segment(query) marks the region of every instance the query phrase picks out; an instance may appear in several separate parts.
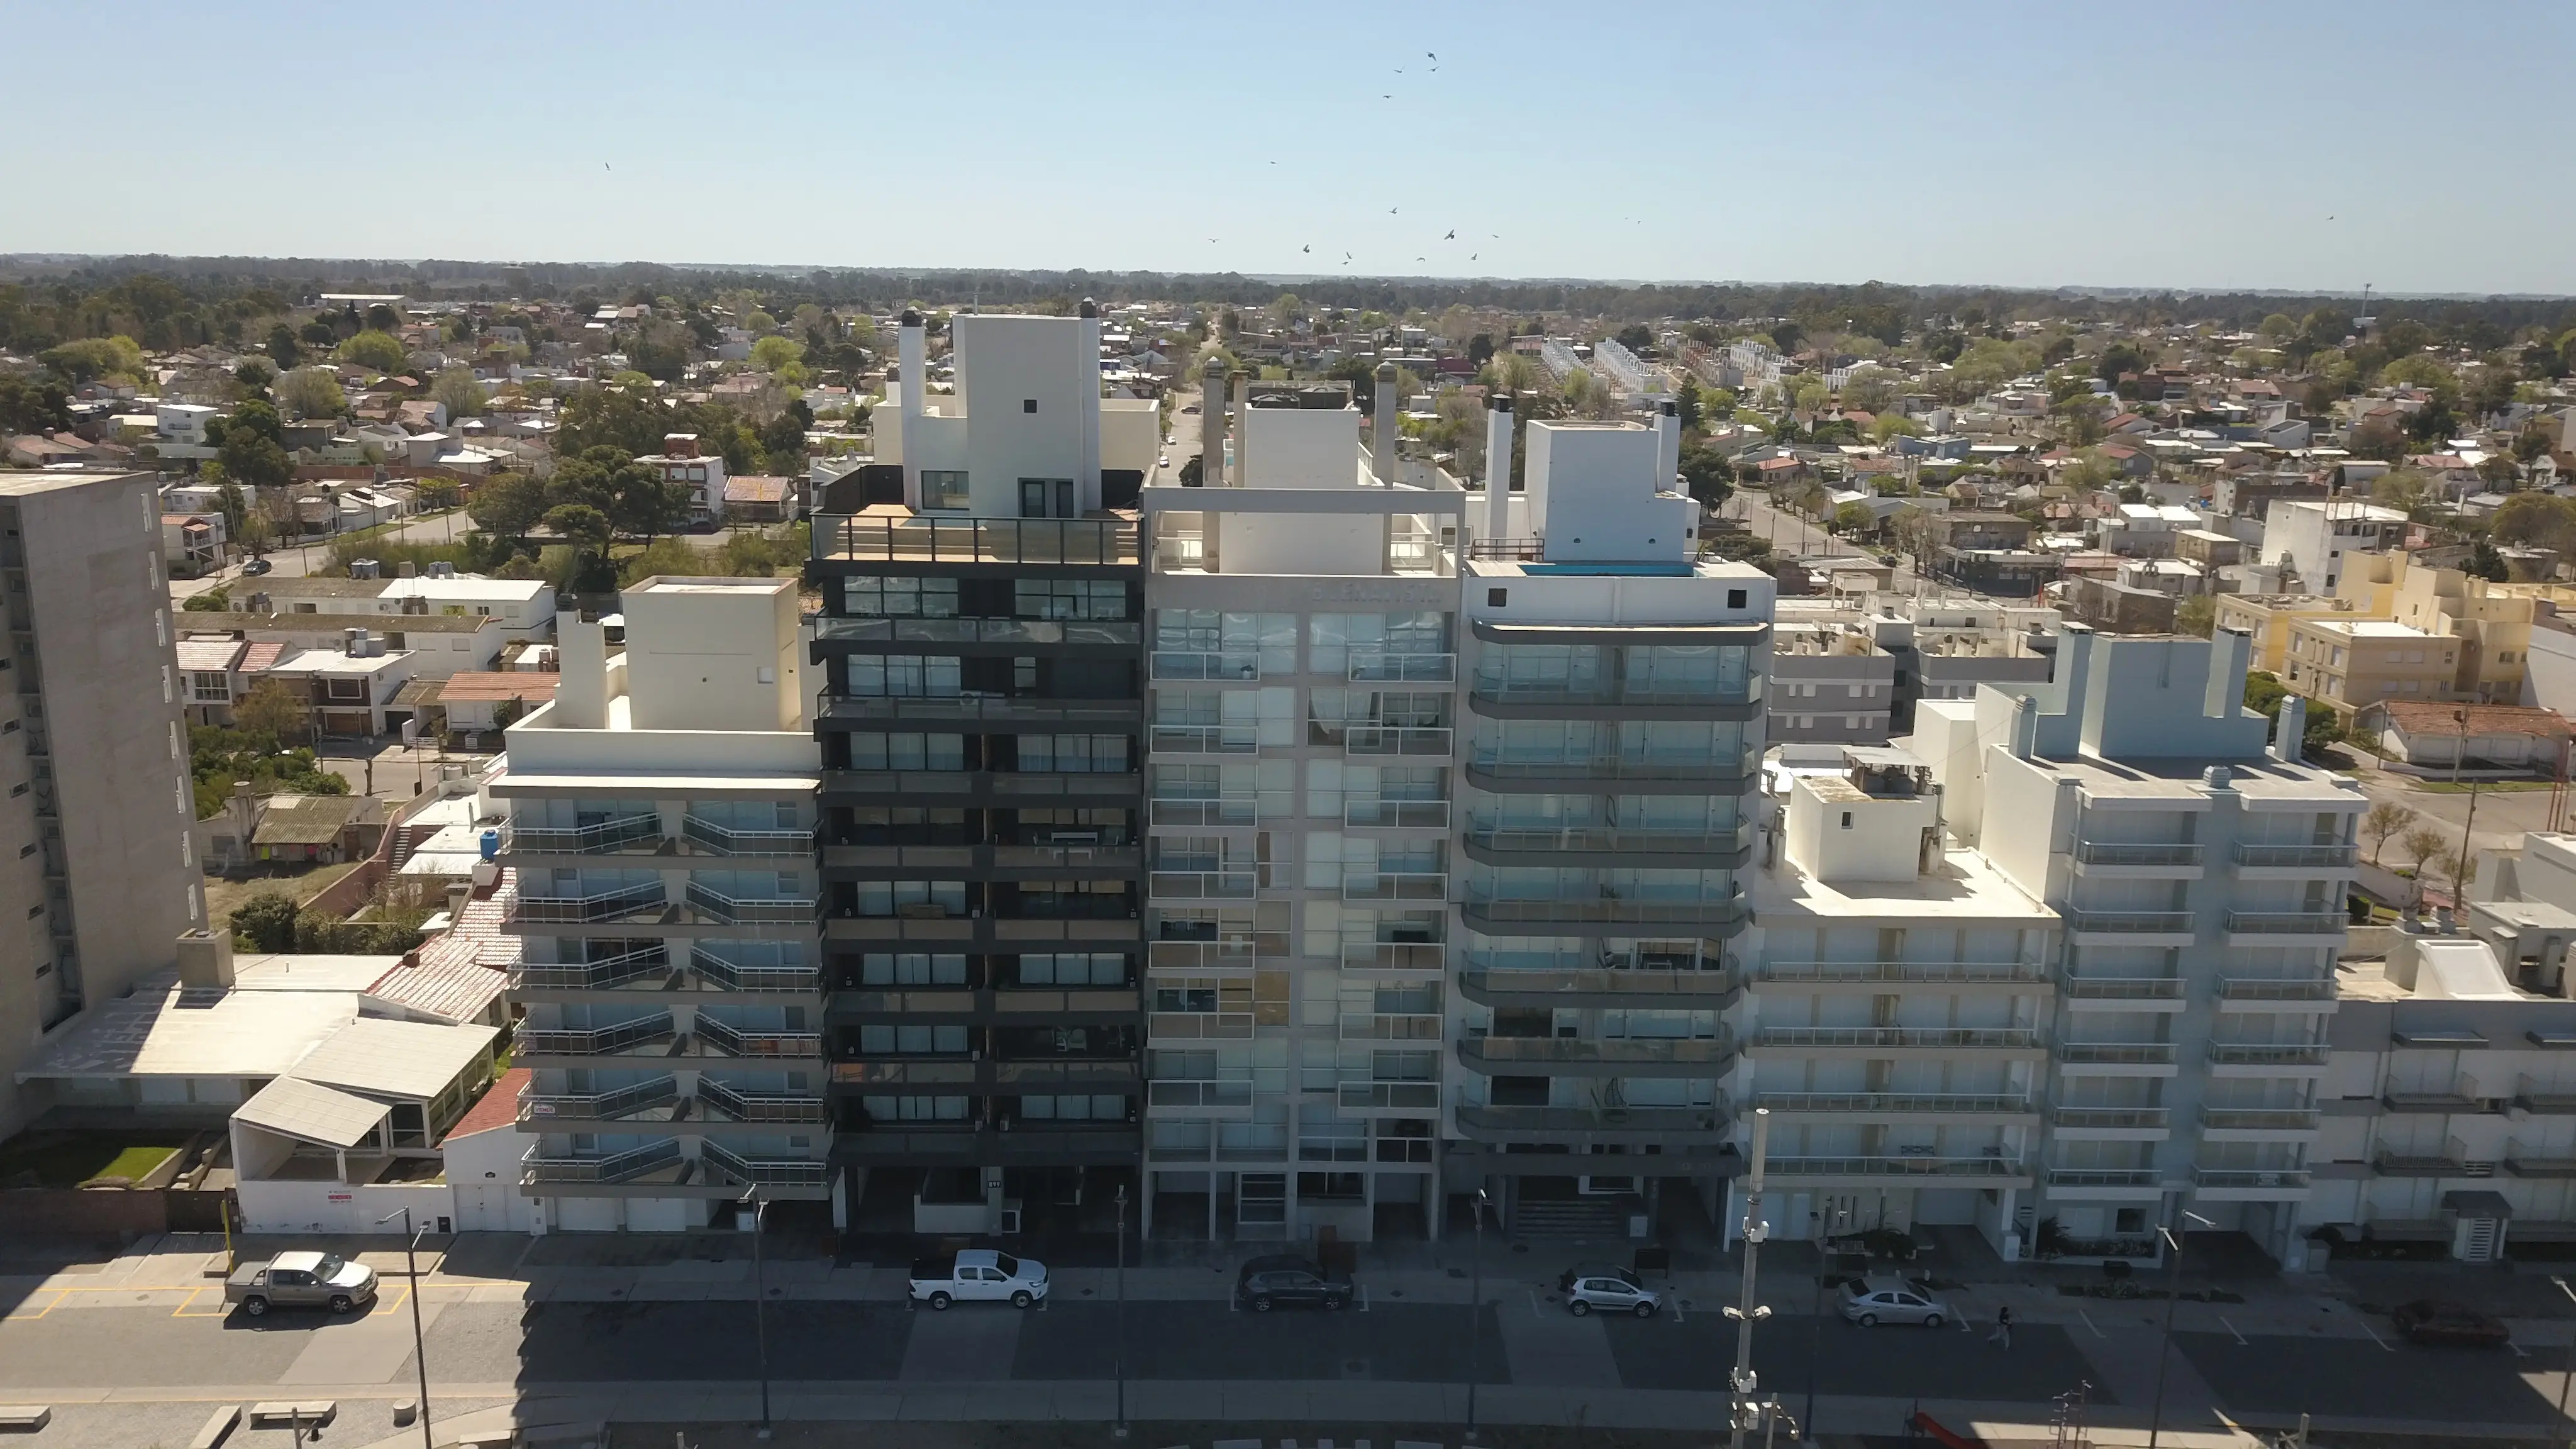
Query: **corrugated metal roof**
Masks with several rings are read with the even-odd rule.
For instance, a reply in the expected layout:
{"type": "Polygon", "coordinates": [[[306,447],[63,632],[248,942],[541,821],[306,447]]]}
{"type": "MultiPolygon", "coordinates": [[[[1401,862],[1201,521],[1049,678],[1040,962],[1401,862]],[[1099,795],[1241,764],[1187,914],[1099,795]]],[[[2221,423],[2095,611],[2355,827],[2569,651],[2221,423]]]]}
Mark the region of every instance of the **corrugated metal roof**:
{"type": "Polygon", "coordinates": [[[273,1080],[234,1112],[235,1119],[264,1129],[333,1148],[350,1149],[366,1141],[391,1112],[389,1106],[290,1075],[273,1080]]]}
{"type": "Polygon", "coordinates": [[[293,1074],[305,1080],[348,1089],[424,1101],[433,1099],[489,1049],[498,1029],[485,1026],[445,1025],[360,1017],[328,1038],[296,1065],[293,1074]]]}
{"type": "Polygon", "coordinates": [[[243,640],[229,637],[182,637],[174,645],[175,661],[178,668],[190,671],[213,672],[230,670],[248,648],[243,640]]]}

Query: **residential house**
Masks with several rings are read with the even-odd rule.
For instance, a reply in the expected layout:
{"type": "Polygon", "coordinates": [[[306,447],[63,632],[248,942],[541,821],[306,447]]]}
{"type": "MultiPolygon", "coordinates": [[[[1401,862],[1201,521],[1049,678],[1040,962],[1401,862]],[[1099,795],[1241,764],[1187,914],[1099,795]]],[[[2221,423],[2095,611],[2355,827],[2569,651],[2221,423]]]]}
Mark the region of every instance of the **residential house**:
{"type": "Polygon", "coordinates": [[[2563,765],[2571,731],[2565,719],[2553,711],[2515,705],[2417,702],[2385,699],[2356,711],[2354,733],[2376,743],[2387,755],[2417,767],[2556,771],[2563,765]]]}
{"type": "Polygon", "coordinates": [[[2284,682],[2293,690],[2332,708],[2348,719],[2361,707],[2388,699],[2412,702],[2457,699],[2454,684],[2463,644],[2458,640],[2385,620],[2304,617],[2290,619],[2284,682]]]}
{"type": "Polygon", "coordinates": [[[2410,524],[2405,512],[2342,498],[2316,501],[2283,497],[2275,500],[2266,514],[2260,556],[2263,561],[2282,563],[2295,570],[2303,587],[2311,591],[2335,592],[2349,555],[2381,551],[2401,543],[2410,524]]]}

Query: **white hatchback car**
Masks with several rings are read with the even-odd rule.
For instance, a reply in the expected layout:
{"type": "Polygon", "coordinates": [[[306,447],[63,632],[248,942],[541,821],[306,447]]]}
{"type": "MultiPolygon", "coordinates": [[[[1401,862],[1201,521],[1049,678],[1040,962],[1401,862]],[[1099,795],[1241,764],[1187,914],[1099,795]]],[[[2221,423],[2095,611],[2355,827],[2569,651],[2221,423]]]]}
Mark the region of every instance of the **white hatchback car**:
{"type": "Polygon", "coordinates": [[[1565,1294],[1570,1312],[1575,1316],[1586,1316],[1595,1311],[1630,1313],[1641,1318],[1653,1318],[1660,1309],[1660,1295],[1644,1287],[1632,1272],[1612,1267],[1577,1267],[1560,1276],[1559,1289],[1565,1294]]]}
{"type": "Polygon", "coordinates": [[[1914,1323],[1936,1329],[1957,1318],[1957,1313],[1922,1284],[1892,1275],[1873,1275],[1857,1282],[1845,1282],[1841,1292],[1841,1315],[1864,1328],[1886,1323],[1914,1323]]]}

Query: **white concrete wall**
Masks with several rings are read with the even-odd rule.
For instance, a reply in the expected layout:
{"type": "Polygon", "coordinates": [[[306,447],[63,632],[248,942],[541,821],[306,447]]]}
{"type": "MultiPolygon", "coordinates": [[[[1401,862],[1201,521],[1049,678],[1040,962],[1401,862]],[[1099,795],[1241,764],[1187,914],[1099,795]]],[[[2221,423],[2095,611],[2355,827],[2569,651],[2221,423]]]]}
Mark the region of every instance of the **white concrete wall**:
{"type": "Polygon", "coordinates": [[[633,729],[792,731],[803,724],[797,596],[793,583],[738,580],[658,579],[626,589],[620,597],[626,620],[627,683],[633,729]]]}
{"type": "Polygon", "coordinates": [[[1377,516],[1294,516],[1251,513],[1211,513],[1204,516],[1216,524],[1219,568],[1224,575],[1251,574],[1274,575],[1302,574],[1373,575],[1381,572],[1385,548],[1385,520],[1377,516]]]}
{"type": "Polygon", "coordinates": [[[1159,403],[1146,399],[1104,398],[1101,403],[1100,468],[1105,471],[1128,470],[1151,474],[1163,443],[1159,403]]]}
{"type": "MultiPolygon", "coordinates": [[[[988,517],[1020,516],[1020,479],[1080,479],[1085,475],[1083,412],[1086,388],[1096,398],[1100,384],[1097,356],[1086,352],[1086,330],[1079,318],[962,315],[952,318],[959,399],[970,422],[966,449],[972,512],[988,517]]],[[[1078,508],[1097,507],[1097,496],[1077,501],[1078,508]]]]}
{"type": "Polygon", "coordinates": [[[243,1181],[236,1187],[244,1231],[252,1233],[308,1234],[379,1233],[380,1219],[410,1206],[417,1222],[425,1219],[434,1232],[438,1217],[455,1218],[454,1196],[447,1184],[349,1185],[324,1181],[243,1181]]]}
{"type": "Polygon", "coordinates": [[[1549,561],[1682,561],[1694,552],[1688,536],[1696,520],[1696,506],[1687,498],[1658,492],[1658,438],[1653,430],[1634,425],[1533,422],[1525,429],[1524,482],[1532,516],[1545,541],[1545,555],[1549,561]]]}
{"type": "Polygon", "coordinates": [[[1259,488],[1352,488],[1359,485],[1359,412],[1355,407],[1329,410],[1253,407],[1246,410],[1245,486],[1259,488]]]}

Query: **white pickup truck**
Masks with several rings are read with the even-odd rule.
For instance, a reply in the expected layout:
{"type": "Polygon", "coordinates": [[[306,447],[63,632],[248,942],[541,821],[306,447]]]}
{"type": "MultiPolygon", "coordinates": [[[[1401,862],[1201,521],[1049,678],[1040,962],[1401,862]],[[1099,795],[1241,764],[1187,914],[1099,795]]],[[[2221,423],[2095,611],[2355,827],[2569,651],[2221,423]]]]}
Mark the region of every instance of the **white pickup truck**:
{"type": "Polygon", "coordinates": [[[1050,1286],[1047,1268],[1035,1261],[992,1250],[972,1249],[949,1255],[915,1260],[910,1272],[910,1298],[942,1312],[959,1301],[1005,1301],[1024,1310],[1047,1298],[1050,1286]]]}

